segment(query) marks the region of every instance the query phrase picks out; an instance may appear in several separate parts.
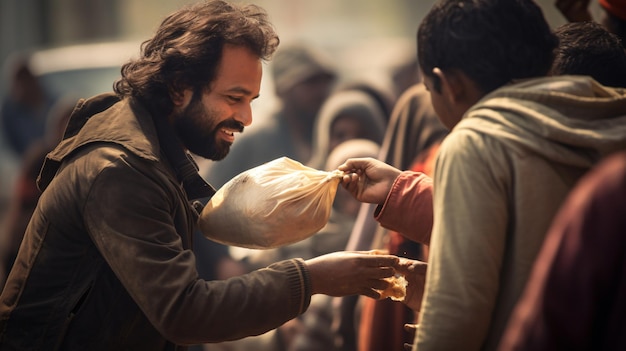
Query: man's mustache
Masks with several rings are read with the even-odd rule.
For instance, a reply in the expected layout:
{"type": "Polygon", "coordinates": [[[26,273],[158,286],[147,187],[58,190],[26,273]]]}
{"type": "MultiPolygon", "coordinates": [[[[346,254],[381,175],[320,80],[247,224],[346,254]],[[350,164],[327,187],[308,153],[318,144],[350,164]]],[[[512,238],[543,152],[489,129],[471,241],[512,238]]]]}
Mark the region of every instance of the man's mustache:
{"type": "Polygon", "coordinates": [[[240,133],[243,133],[244,129],[244,125],[240,122],[233,119],[229,119],[231,120],[226,120],[222,122],[217,126],[220,128],[224,128],[231,129],[235,130],[240,133]]]}

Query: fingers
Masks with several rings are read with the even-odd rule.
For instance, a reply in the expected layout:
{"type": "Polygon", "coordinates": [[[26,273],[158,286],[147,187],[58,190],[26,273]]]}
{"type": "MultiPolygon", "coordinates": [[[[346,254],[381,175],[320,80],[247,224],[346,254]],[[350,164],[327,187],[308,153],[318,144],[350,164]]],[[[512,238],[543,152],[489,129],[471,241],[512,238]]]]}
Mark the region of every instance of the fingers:
{"type": "Polygon", "coordinates": [[[407,323],[405,324],[404,325],[404,330],[414,335],[417,330],[418,325],[416,324],[407,323]]]}
{"type": "Polygon", "coordinates": [[[346,172],[357,172],[367,167],[368,163],[368,158],[353,158],[346,160],[343,164],[338,167],[339,170],[346,172]]]}
{"type": "Polygon", "coordinates": [[[385,255],[389,256],[389,250],[383,249],[372,249],[374,250],[365,251],[368,253],[374,255],[385,255]]]}
{"type": "Polygon", "coordinates": [[[413,260],[404,258],[400,258],[398,263],[395,267],[397,272],[405,275],[410,274],[425,274],[427,270],[428,264],[424,262],[417,260],[413,260]]]}
{"type": "Polygon", "coordinates": [[[351,181],[347,182],[343,182],[342,185],[353,197],[357,198],[359,193],[359,185],[358,181],[351,181]]]}
{"type": "Polygon", "coordinates": [[[359,178],[359,173],[353,172],[349,173],[344,173],[344,174],[341,179],[342,183],[342,184],[347,185],[355,183],[357,183],[357,182],[359,178]]]}
{"type": "Polygon", "coordinates": [[[391,284],[387,280],[381,279],[370,279],[366,282],[362,282],[361,286],[357,286],[351,285],[349,289],[352,293],[342,293],[341,296],[356,294],[366,296],[377,300],[381,299],[382,295],[382,291],[388,288],[391,284]]]}
{"type": "Polygon", "coordinates": [[[391,283],[387,280],[383,278],[381,279],[374,279],[369,282],[368,287],[377,290],[381,291],[385,290],[391,286],[391,283]]]}
{"type": "MultiPolygon", "coordinates": [[[[414,339],[417,332],[418,325],[416,324],[404,324],[404,330],[409,333],[411,339],[414,339]]],[[[406,343],[404,345],[404,350],[411,351],[412,349],[412,344],[406,343]]]]}
{"type": "Polygon", "coordinates": [[[381,294],[380,292],[370,288],[371,289],[365,289],[360,292],[360,295],[366,296],[374,299],[379,300],[381,296],[381,294]]]}
{"type": "Polygon", "coordinates": [[[346,173],[341,179],[341,184],[343,188],[344,188],[353,196],[358,200],[358,198],[362,188],[362,178],[356,173],[346,173]]]}
{"type": "Polygon", "coordinates": [[[395,267],[399,265],[400,257],[393,255],[388,254],[388,251],[384,250],[371,250],[367,251],[362,252],[372,256],[367,258],[368,264],[380,267],[385,266],[395,267]]]}
{"type": "Polygon", "coordinates": [[[395,275],[396,274],[396,270],[394,268],[390,267],[377,267],[375,271],[371,272],[371,277],[375,279],[382,279],[391,277],[395,275]]]}

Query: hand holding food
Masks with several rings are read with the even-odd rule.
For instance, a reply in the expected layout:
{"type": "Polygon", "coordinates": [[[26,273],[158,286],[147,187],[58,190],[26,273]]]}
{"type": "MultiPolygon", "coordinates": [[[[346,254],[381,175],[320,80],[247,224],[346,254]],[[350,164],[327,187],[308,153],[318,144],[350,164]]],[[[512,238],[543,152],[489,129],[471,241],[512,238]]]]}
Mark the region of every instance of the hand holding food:
{"type": "Polygon", "coordinates": [[[398,265],[395,267],[398,274],[402,274],[407,281],[406,290],[406,295],[402,302],[414,311],[419,311],[421,308],[422,299],[424,292],[424,288],[426,279],[427,263],[421,261],[404,258],[400,258],[398,265]]]}
{"type": "Polygon", "coordinates": [[[396,256],[379,254],[375,251],[366,251],[356,252],[340,251],[313,258],[305,261],[309,271],[311,279],[312,294],[324,294],[337,297],[353,295],[362,295],[377,299],[381,298],[381,291],[385,290],[391,285],[386,279],[394,276],[395,272],[394,268],[400,259],[396,256]]]}

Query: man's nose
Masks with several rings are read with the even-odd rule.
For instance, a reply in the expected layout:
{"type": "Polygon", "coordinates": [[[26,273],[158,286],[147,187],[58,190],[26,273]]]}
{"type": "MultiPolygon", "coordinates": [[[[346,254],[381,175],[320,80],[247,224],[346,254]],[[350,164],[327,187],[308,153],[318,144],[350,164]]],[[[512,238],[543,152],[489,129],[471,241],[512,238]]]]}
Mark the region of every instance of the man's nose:
{"type": "Polygon", "coordinates": [[[246,127],[251,125],[252,121],[252,110],[251,106],[248,104],[238,110],[235,119],[246,127]]]}

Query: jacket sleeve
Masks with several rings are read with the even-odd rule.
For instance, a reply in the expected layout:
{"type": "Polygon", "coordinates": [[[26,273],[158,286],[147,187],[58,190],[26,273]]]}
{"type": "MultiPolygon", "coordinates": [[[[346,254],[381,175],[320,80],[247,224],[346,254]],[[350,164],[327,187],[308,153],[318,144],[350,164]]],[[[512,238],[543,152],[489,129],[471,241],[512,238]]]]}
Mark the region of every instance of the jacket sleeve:
{"type": "Polygon", "coordinates": [[[436,163],[434,185],[434,220],[424,298],[419,318],[420,324],[414,345],[418,351],[433,350],[457,350],[480,351],[488,335],[499,286],[499,278],[504,251],[508,218],[507,209],[507,181],[510,177],[505,163],[499,161],[504,153],[500,144],[475,133],[460,131],[450,134],[443,142],[436,163]]]}
{"type": "Polygon", "coordinates": [[[432,190],[432,179],[421,172],[404,171],[396,179],[384,203],[376,208],[374,215],[376,219],[383,227],[400,233],[409,239],[419,243],[429,245],[433,221],[432,190]]]}
{"type": "Polygon", "coordinates": [[[262,333],[275,328],[305,311],[310,301],[308,273],[302,260],[290,260],[277,263],[264,269],[223,281],[206,281],[199,279],[195,266],[195,257],[191,250],[183,248],[181,237],[177,231],[174,216],[180,216],[181,207],[178,184],[166,177],[154,176],[155,170],[149,172],[128,162],[127,158],[109,154],[110,161],[96,176],[84,206],[84,220],[89,233],[98,249],[130,295],[157,330],[169,340],[178,344],[193,344],[231,340],[262,333]]]}

